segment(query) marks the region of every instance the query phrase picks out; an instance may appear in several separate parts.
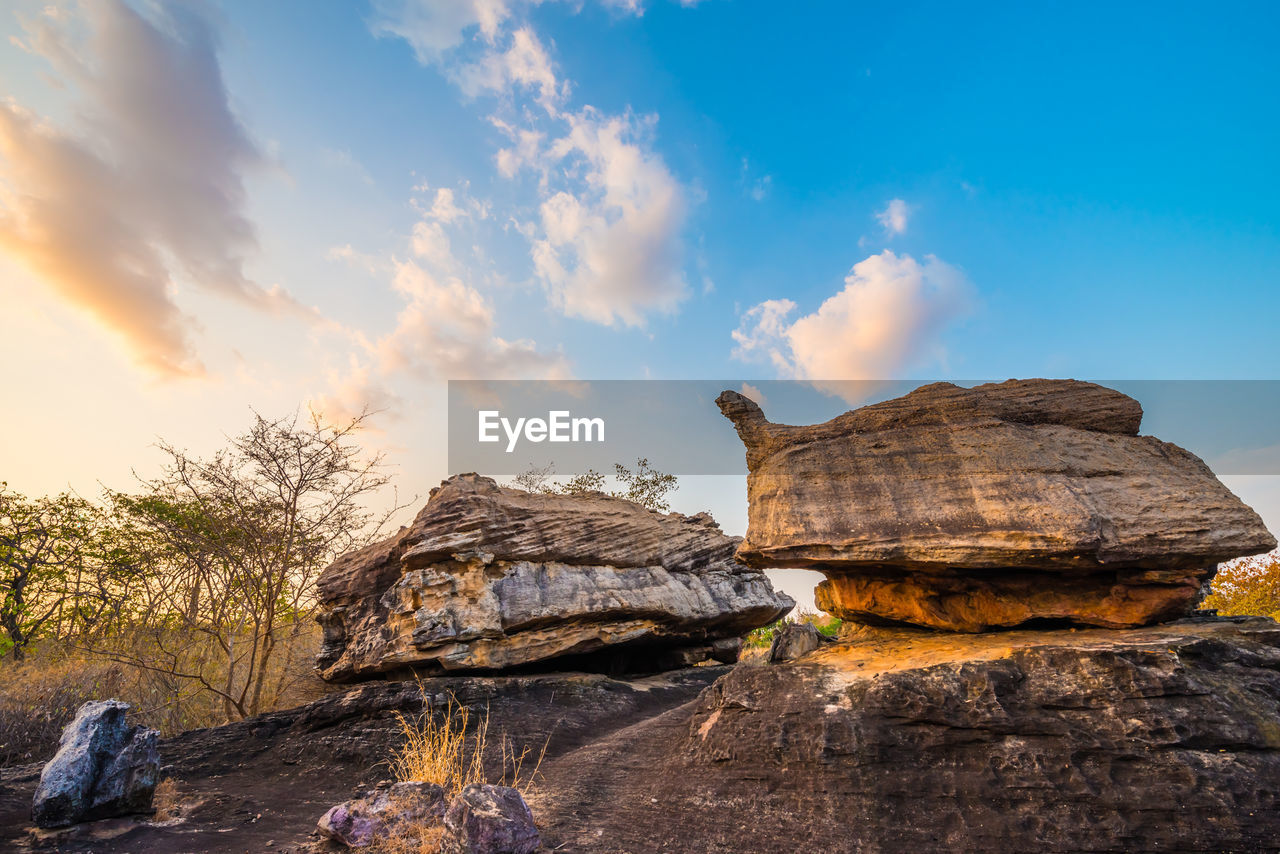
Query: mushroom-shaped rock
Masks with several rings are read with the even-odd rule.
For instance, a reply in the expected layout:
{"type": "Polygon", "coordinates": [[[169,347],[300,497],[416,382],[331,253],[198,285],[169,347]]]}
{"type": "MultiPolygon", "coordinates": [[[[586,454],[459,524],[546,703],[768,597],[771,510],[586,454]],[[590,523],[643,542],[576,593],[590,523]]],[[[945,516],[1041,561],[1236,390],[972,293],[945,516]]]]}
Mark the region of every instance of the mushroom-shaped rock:
{"type": "Polygon", "coordinates": [[[1171,619],[1193,608],[1220,561],[1270,550],[1277,544],[1256,513],[1233,495],[1198,457],[1173,444],[1138,434],[1142,413],[1139,402],[1110,388],[1072,380],[1013,380],[966,389],[944,382],[921,387],[903,397],[853,410],[817,426],[789,426],[769,422],[754,401],[726,390],[716,401],[746,444],[750,525],[737,559],[753,567],[800,567],[821,570],[828,578],[817,591],[818,606],[846,619],[972,631],[1050,620],[1120,628],[1171,619]]]}

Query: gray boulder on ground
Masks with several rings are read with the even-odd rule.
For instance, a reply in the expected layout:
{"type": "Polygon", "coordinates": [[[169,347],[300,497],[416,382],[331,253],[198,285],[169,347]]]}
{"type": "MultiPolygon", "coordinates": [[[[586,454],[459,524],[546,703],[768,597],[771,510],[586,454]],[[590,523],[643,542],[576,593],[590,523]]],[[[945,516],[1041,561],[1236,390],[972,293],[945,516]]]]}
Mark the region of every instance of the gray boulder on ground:
{"type": "Polygon", "coordinates": [[[466,787],[458,794],[450,805],[444,819],[446,832],[441,848],[442,854],[532,854],[540,847],[540,837],[531,812],[520,793],[514,788],[484,784],[474,784],[466,787]]]}
{"type": "Polygon", "coordinates": [[[978,631],[1048,620],[1120,628],[1174,619],[1194,607],[1221,560],[1269,551],[1277,544],[1256,513],[1232,494],[1200,459],[1180,447],[1138,433],[1142,411],[1137,401],[1117,391],[1073,380],[1013,380],[966,389],[944,382],[920,387],[905,396],[848,412],[820,425],[790,426],[768,422],[757,403],[726,390],[716,401],[746,446],[750,525],[736,557],[752,567],[812,567],[828,576],[817,591],[817,606],[846,620],[914,624],[959,631],[978,631]]]}
{"type": "Polygon", "coordinates": [[[85,821],[149,811],[159,774],[158,731],[127,724],[129,705],[118,700],[86,702],[63,731],[58,752],[44,767],[33,799],[32,818],[40,828],[58,827],[85,821]]]}
{"type": "Polygon", "coordinates": [[[787,623],[779,628],[773,638],[767,656],[768,661],[775,663],[795,660],[822,647],[824,644],[834,642],[832,638],[824,637],[812,623],[787,623]]]}
{"type": "Polygon", "coordinates": [[[411,824],[436,824],[443,818],[446,806],[444,789],[436,784],[424,782],[400,782],[374,789],[363,797],[336,805],[326,812],[318,822],[319,829],[325,836],[350,848],[368,847],[411,824]]]}
{"type": "Polygon", "coordinates": [[[605,494],[545,495],[500,486],[489,478],[469,474],[452,477],[435,490],[410,527],[385,540],[339,558],[318,581],[324,642],[317,664],[322,678],[344,682],[410,668],[422,674],[502,670],[554,661],[577,668],[651,672],[688,666],[708,659],[736,661],[742,635],[785,614],[795,603],[773,589],[763,572],[738,564],[733,555],[740,539],[724,535],[709,515],[662,514],[605,494]]]}

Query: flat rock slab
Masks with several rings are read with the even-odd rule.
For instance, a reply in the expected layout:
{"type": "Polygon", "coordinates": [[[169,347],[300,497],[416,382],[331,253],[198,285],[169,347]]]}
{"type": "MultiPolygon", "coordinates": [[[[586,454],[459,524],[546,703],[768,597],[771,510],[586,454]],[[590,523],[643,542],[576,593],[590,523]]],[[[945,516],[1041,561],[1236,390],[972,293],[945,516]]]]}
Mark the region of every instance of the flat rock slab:
{"type": "Polygon", "coordinates": [[[599,669],[617,672],[653,672],[680,668],[710,659],[727,662],[736,660],[742,635],[783,615],[795,602],[773,590],[765,574],[734,560],[739,539],[725,536],[709,515],[664,514],[598,493],[570,496],[537,494],[498,486],[491,478],[460,474],[437,488],[412,525],[387,540],[341,558],[326,570],[318,582],[325,641],[318,658],[321,676],[332,681],[348,681],[411,669],[420,674],[503,671],[536,666],[551,669],[599,669]]]}
{"type": "Polygon", "coordinates": [[[692,703],[547,763],[547,775],[562,782],[531,803],[548,847],[594,852],[685,850],[720,852],[782,852],[802,851],[1203,852],[1280,850],[1280,625],[1262,618],[1240,621],[1185,621],[1147,629],[956,634],[925,630],[866,628],[789,664],[741,664],[692,703]]]}
{"type": "Polygon", "coordinates": [[[737,558],[750,566],[818,568],[832,580],[819,598],[834,613],[847,619],[881,620],[973,631],[1048,619],[1107,626],[1136,626],[1177,616],[1190,610],[1220,561],[1270,550],[1277,544],[1256,513],[1232,494],[1200,459],[1178,446],[1138,433],[1142,411],[1137,401],[1111,389],[1070,380],[1013,380],[966,389],[945,382],[922,387],[900,398],[851,411],[821,425],[793,426],[770,423],[755,402],[728,390],[717,401],[747,447],[749,526],[737,558]]]}

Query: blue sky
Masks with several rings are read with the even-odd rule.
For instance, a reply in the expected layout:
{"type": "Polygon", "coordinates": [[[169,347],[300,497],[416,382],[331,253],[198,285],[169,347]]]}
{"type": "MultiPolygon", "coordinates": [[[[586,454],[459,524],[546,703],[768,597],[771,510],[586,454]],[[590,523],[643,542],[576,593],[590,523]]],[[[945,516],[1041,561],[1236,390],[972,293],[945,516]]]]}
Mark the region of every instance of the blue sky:
{"type": "Polygon", "coordinates": [[[452,378],[841,378],[891,377],[1274,378],[1280,246],[1280,9],[1271,3],[816,3],[504,0],[54,4],[16,0],[0,17],[0,275],[0,352],[13,393],[29,403],[5,423],[6,479],[29,493],[122,484],[132,467],[145,471],[155,435],[200,450],[243,428],[250,408],[281,413],[311,403],[339,417],[369,403],[386,411],[370,441],[391,451],[413,493],[443,478],[443,382],[452,378]]]}

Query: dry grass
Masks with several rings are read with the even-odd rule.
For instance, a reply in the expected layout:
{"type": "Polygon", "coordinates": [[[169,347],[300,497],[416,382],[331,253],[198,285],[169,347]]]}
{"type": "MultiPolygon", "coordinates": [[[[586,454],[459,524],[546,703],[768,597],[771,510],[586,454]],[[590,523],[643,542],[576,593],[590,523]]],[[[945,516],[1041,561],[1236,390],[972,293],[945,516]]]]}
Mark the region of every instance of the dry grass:
{"type": "Polygon", "coordinates": [[[183,809],[184,801],[181,795],[177,781],[172,778],[165,778],[157,784],[154,794],[152,804],[154,810],[153,821],[164,822],[183,817],[184,813],[183,809]]]}
{"type": "MultiPolygon", "coordinates": [[[[394,751],[389,763],[393,777],[399,782],[429,782],[442,786],[450,798],[468,785],[490,782],[486,771],[486,755],[496,754],[494,765],[500,765],[496,783],[517,788],[526,797],[533,789],[546,750],[545,742],[529,769],[527,760],[533,760],[534,752],[528,747],[518,751],[505,735],[492,742],[489,737],[489,717],[487,712],[474,721],[470,710],[451,695],[445,709],[435,712],[429,708],[414,716],[397,713],[396,717],[403,739],[402,745],[394,751]]],[[[437,854],[444,832],[440,822],[408,822],[397,827],[390,836],[376,842],[368,849],[373,854],[437,854]]]]}
{"type": "Polygon", "coordinates": [[[438,854],[444,834],[444,827],[438,823],[409,823],[400,826],[390,835],[375,842],[365,849],[372,854],[438,854]]]}
{"type": "Polygon", "coordinates": [[[500,767],[495,784],[516,788],[523,793],[531,792],[547,748],[546,742],[536,754],[529,745],[518,751],[506,734],[491,742],[489,736],[489,717],[486,711],[473,725],[471,711],[450,694],[447,707],[438,714],[429,709],[413,716],[397,713],[396,717],[403,739],[402,745],[394,751],[389,762],[393,778],[401,782],[427,782],[439,784],[451,795],[470,785],[491,782],[486,770],[486,756],[496,754],[496,763],[500,767]]]}
{"type": "Polygon", "coordinates": [[[451,794],[471,784],[484,782],[484,752],[487,739],[488,721],[487,715],[475,726],[469,743],[467,731],[470,723],[470,710],[451,697],[443,715],[436,715],[429,709],[413,717],[397,712],[396,716],[404,743],[393,752],[390,764],[393,777],[400,782],[418,781],[438,784],[451,794]]]}
{"type": "MultiPolygon", "coordinates": [[[[27,660],[0,659],[0,767],[48,760],[55,753],[62,730],[83,703],[115,697],[131,705],[131,719],[159,730],[166,736],[194,728],[219,725],[227,721],[224,708],[217,695],[164,673],[116,661],[46,640],[29,648],[27,660]]],[[[281,687],[276,703],[263,711],[294,707],[334,690],[309,671],[319,639],[319,627],[302,632],[290,642],[296,646],[276,656],[279,662],[291,662],[288,670],[282,665],[271,673],[281,687]]]]}
{"type": "Polygon", "coordinates": [[[0,765],[15,765],[46,760],[56,751],[63,727],[73,718],[78,708],[85,702],[120,695],[127,679],[121,667],[101,662],[88,662],[39,650],[22,663],[7,662],[0,666],[0,765]]]}

